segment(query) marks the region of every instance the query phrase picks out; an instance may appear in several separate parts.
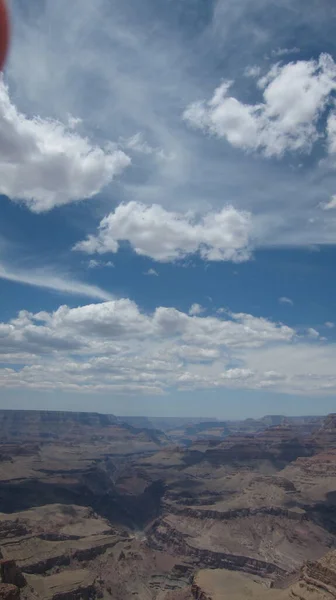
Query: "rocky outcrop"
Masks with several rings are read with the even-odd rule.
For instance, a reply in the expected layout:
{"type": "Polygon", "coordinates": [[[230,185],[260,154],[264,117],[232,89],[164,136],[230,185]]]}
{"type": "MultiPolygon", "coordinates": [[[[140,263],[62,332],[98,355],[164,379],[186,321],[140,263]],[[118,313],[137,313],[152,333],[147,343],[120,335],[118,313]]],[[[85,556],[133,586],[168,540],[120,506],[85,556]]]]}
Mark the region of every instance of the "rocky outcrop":
{"type": "Polygon", "coordinates": [[[268,415],[260,419],[248,419],[237,421],[198,420],[196,419],[188,421],[184,420],[177,420],[170,425],[161,418],[159,427],[168,432],[169,437],[176,443],[187,446],[198,440],[207,439],[220,440],[236,434],[255,434],[269,428],[276,426],[291,426],[297,428],[302,435],[310,435],[322,424],[323,417],[310,416],[294,417],[286,417],[283,415],[268,415]]]}
{"type": "MultiPolygon", "coordinates": [[[[85,562],[90,561],[101,555],[107,550],[112,548],[118,543],[124,539],[120,536],[114,536],[104,535],[102,536],[94,536],[73,541],[52,543],[48,542],[39,542],[37,539],[25,540],[20,541],[20,550],[21,558],[17,559],[20,566],[25,573],[32,574],[45,574],[57,567],[68,567],[74,559],[79,562],[85,562]]],[[[15,546],[4,547],[8,553],[13,553],[16,551],[15,546]]],[[[6,583],[14,583],[6,578],[6,583]]]]}
{"type": "Polygon", "coordinates": [[[59,573],[43,577],[31,575],[28,578],[29,587],[34,591],[34,597],[43,598],[43,600],[92,600],[98,597],[102,597],[102,594],[99,594],[99,585],[94,574],[90,570],[84,569],[78,569],[74,570],[69,570],[59,573]]]}
{"type": "Polygon", "coordinates": [[[200,519],[206,519],[227,520],[258,516],[265,516],[284,517],[291,520],[300,522],[308,519],[306,514],[277,507],[264,507],[252,509],[248,508],[239,509],[224,511],[220,511],[208,509],[204,510],[200,509],[188,508],[180,507],[176,505],[165,503],[164,507],[167,513],[175,514],[200,519]]]}
{"type": "Polygon", "coordinates": [[[75,589],[54,594],[50,600],[94,600],[97,596],[97,591],[94,585],[90,584],[91,585],[81,586],[75,589]]]}
{"type": "Polygon", "coordinates": [[[40,446],[38,444],[30,443],[21,443],[19,444],[9,443],[1,444],[0,445],[0,462],[11,461],[14,457],[27,456],[34,456],[38,454],[40,450],[40,446]]]}
{"type": "Polygon", "coordinates": [[[8,584],[0,584],[0,600],[19,600],[20,598],[20,592],[19,588],[14,585],[8,584]]]}
{"type": "Polygon", "coordinates": [[[18,588],[22,588],[26,586],[26,581],[22,573],[14,560],[0,559],[0,572],[1,582],[4,584],[11,584],[18,587],[18,588]]]}
{"type": "Polygon", "coordinates": [[[32,532],[22,522],[10,520],[6,521],[2,520],[0,523],[0,536],[2,540],[12,538],[19,537],[27,535],[32,532]]]}
{"type": "Polygon", "coordinates": [[[300,580],[308,585],[316,588],[323,589],[336,597],[336,551],[332,551],[320,560],[318,561],[309,561],[304,564],[301,570],[300,580]]]}
{"type": "Polygon", "coordinates": [[[204,459],[217,466],[229,464],[238,465],[244,464],[253,465],[253,463],[259,464],[259,461],[267,461],[280,468],[302,456],[313,456],[315,447],[314,442],[308,437],[302,436],[300,432],[300,428],[289,425],[281,425],[279,426],[271,427],[255,435],[249,434],[243,435],[239,434],[230,436],[224,441],[214,447],[207,450],[204,455],[204,459]]]}
{"type": "Polygon", "coordinates": [[[282,575],[286,572],[275,564],[245,556],[221,552],[211,551],[207,549],[202,549],[188,544],[185,536],[175,529],[171,528],[166,522],[163,527],[160,522],[155,522],[148,533],[148,541],[153,548],[170,550],[174,555],[178,555],[190,557],[196,563],[199,568],[205,568],[224,569],[243,572],[270,578],[282,575]]]}
{"type": "Polygon", "coordinates": [[[193,598],[196,600],[212,600],[197,584],[195,581],[192,585],[191,589],[193,598]]]}
{"type": "Polygon", "coordinates": [[[158,430],[142,428],[123,423],[113,415],[96,413],[41,411],[0,410],[0,438],[2,442],[0,446],[0,456],[10,456],[16,454],[28,454],[37,451],[36,443],[43,443],[61,440],[71,443],[83,439],[93,442],[106,441],[117,441],[124,442],[128,440],[141,444],[153,445],[153,450],[158,446],[168,444],[168,439],[164,433],[158,430]],[[12,453],[10,448],[12,444],[12,453]]]}
{"type": "Polygon", "coordinates": [[[231,573],[226,570],[215,570],[203,569],[195,575],[192,586],[192,593],[195,600],[219,600],[233,596],[242,600],[332,600],[336,598],[336,552],[332,551],[320,560],[315,562],[307,562],[298,573],[295,573],[267,586],[246,576],[236,573],[231,573]]]}
{"type": "Polygon", "coordinates": [[[336,449],[336,413],[327,416],[322,425],[316,432],[312,437],[312,442],[316,448],[316,452],[328,451],[329,450],[336,449]]]}
{"type": "Polygon", "coordinates": [[[87,413],[44,411],[32,411],[0,410],[0,432],[2,441],[20,441],[21,443],[26,440],[49,440],[63,438],[73,436],[77,437],[81,432],[89,430],[99,430],[108,428],[116,425],[117,419],[112,415],[103,415],[96,413],[87,413]]]}
{"type": "Polygon", "coordinates": [[[336,589],[336,573],[330,569],[321,565],[321,564],[312,562],[308,562],[304,566],[302,570],[301,579],[309,584],[314,584],[318,587],[323,587],[328,591],[332,588],[336,589]]]}

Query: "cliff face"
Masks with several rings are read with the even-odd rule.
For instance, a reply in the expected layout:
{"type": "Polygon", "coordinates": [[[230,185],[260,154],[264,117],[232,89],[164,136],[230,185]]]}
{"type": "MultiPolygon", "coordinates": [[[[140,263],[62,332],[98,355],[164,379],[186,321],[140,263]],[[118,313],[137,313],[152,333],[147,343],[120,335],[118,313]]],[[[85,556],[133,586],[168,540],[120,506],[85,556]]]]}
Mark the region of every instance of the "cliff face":
{"type": "Polygon", "coordinates": [[[230,436],[223,442],[213,448],[209,448],[205,454],[205,459],[212,464],[217,465],[235,463],[247,463],[252,464],[257,461],[268,461],[278,468],[282,468],[288,463],[302,456],[311,456],[314,452],[315,447],[313,441],[308,437],[303,436],[298,428],[288,425],[282,425],[269,428],[259,434],[237,435],[230,436]]]}
{"type": "Polygon", "coordinates": [[[336,599],[336,552],[332,551],[319,561],[306,563],[299,572],[292,577],[292,582],[288,579],[286,587],[274,585],[269,589],[257,582],[237,573],[231,573],[225,570],[202,570],[195,576],[192,586],[192,593],[195,600],[221,600],[225,597],[235,600],[330,600],[336,599]]]}
{"type": "Polygon", "coordinates": [[[286,417],[282,415],[268,415],[260,419],[246,419],[242,421],[236,421],[200,420],[173,419],[171,420],[167,419],[155,420],[160,428],[164,429],[168,434],[171,440],[177,443],[182,443],[187,446],[197,441],[204,439],[213,439],[219,441],[237,433],[242,434],[254,434],[265,430],[270,427],[286,425],[299,428],[302,433],[309,435],[320,426],[324,417],[307,416],[297,417],[286,417]]]}
{"type": "Polygon", "coordinates": [[[309,600],[312,596],[318,600],[329,600],[336,598],[336,551],[332,551],[317,561],[309,561],[304,564],[300,572],[298,582],[294,583],[288,590],[288,596],[293,599],[299,597],[303,600],[309,600]]]}
{"type": "Polygon", "coordinates": [[[20,590],[26,586],[26,582],[25,578],[14,560],[1,559],[0,562],[0,599],[7,600],[20,600],[20,590]]]}
{"type": "MultiPolygon", "coordinates": [[[[136,439],[141,442],[159,446],[167,443],[167,438],[162,432],[138,427],[123,423],[115,416],[96,413],[62,412],[46,411],[28,411],[0,410],[0,436],[2,443],[2,450],[0,447],[0,456],[7,451],[12,443],[11,451],[15,453],[14,442],[21,448],[21,452],[28,452],[34,448],[34,443],[53,442],[61,441],[74,442],[85,439],[95,442],[120,440],[125,442],[136,439]]],[[[16,452],[20,452],[17,448],[16,452]]]]}
{"type": "Polygon", "coordinates": [[[7,584],[0,584],[0,599],[3,600],[20,600],[20,590],[15,585],[7,584]]]}
{"type": "Polygon", "coordinates": [[[281,567],[270,562],[235,553],[223,552],[211,550],[209,547],[205,548],[199,547],[189,542],[188,537],[175,528],[167,521],[167,520],[154,523],[150,531],[147,532],[148,538],[152,546],[159,549],[168,548],[173,554],[178,555],[187,556],[196,561],[199,566],[210,567],[216,569],[226,569],[234,571],[238,571],[271,578],[279,576],[286,572],[281,567]]]}
{"type": "Polygon", "coordinates": [[[117,423],[117,419],[112,415],[103,415],[96,413],[80,413],[44,411],[30,411],[0,410],[0,430],[1,440],[6,441],[43,440],[48,440],[62,438],[72,435],[77,436],[84,430],[104,429],[117,423]]]}
{"type": "Polygon", "coordinates": [[[0,559],[0,575],[2,583],[7,584],[11,584],[17,586],[18,588],[22,588],[26,586],[26,581],[23,575],[17,566],[16,562],[13,560],[0,559]]]}
{"type": "Polygon", "coordinates": [[[330,414],[324,421],[321,427],[313,434],[312,439],[313,442],[319,452],[331,450],[336,448],[336,414],[330,414]]]}

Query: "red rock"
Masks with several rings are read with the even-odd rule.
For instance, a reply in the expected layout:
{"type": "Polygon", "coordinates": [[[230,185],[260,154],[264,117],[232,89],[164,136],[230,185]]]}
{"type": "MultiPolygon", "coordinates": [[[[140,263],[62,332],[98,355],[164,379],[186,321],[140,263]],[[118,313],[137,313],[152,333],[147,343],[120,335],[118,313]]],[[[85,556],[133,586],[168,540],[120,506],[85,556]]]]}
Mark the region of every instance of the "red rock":
{"type": "Polygon", "coordinates": [[[14,585],[8,584],[0,584],[0,599],[3,600],[19,600],[20,598],[20,592],[19,588],[14,585]]]}
{"type": "Polygon", "coordinates": [[[0,572],[1,580],[3,584],[11,584],[20,588],[23,588],[26,584],[25,579],[20,570],[17,566],[15,560],[10,560],[2,559],[0,562],[0,572]]]}

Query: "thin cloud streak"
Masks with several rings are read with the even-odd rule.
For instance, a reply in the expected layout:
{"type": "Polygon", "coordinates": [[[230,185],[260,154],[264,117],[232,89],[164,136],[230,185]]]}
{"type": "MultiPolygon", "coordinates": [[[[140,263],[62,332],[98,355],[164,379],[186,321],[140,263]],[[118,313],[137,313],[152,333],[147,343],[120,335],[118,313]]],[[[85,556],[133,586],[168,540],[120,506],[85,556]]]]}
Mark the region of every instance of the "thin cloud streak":
{"type": "Polygon", "coordinates": [[[51,271],[45,270],[27,271],[23,272],[13,270],[4,264],[0,264],[0,278],[5,280],[51,290],[68,294],[81,296],[98,300],[104,300],[106,301],[114,299],[111,294],[97,286],[84,283],[75,279],[71,279],[64,275],[55,273],[51,271]]]}

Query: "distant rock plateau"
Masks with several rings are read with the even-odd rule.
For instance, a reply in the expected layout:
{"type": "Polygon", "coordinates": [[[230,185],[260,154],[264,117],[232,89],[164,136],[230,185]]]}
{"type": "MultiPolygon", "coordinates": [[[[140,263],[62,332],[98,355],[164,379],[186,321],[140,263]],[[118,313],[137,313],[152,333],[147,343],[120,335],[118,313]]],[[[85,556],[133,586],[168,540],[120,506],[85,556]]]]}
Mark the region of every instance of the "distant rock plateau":
{"type": "Polygon", "coordinates": [[[287,418],[279,415],[236,422],[199,419],[124,417],[87,413],[0,410],[0,598],[11,600],[89,600],[97,598],[119,600],[137,599],[142,600],[329,600],[336,597],[336,416],[287,418]]]}

